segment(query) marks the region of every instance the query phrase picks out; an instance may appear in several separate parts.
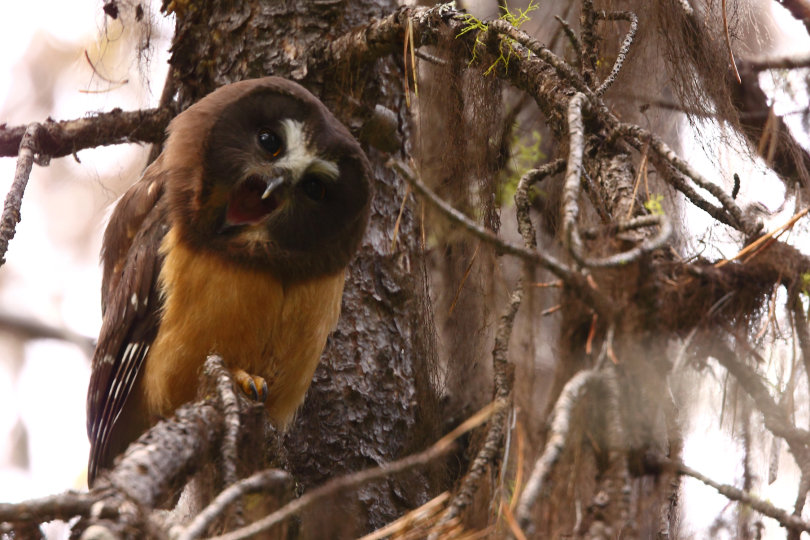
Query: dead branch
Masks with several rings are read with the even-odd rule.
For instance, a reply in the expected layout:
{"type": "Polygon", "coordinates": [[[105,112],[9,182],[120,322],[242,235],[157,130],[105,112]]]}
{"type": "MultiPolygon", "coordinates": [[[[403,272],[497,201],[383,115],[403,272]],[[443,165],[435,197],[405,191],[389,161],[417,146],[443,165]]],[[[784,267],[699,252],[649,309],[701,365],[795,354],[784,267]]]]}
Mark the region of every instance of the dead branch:
{"type": "Polygon", "coordinates": [[[744,215],[742,211],[729,194],[725,193],[722,188],[705,178],[687,162],[682,159],[662,140],[658,137],[638,126],[627,124],[620,124],[616,126],[618,132],[627,137],[630,144],[640,151],[648,144],[653,153],[651,157],[674,168],[676,172],[688,178],[701,188],[706,190],[721,203],[722,208],[718,208],[707,201],[682,182],[677,181],[677,177],[673,175],[667,175],[667,167],[659,167],[666,180],[685,195],[696,205],[720,221],[739,230],[748,235],[756,234],[762,228],[762,223],[744,215]]]}
{"type": "Polygon", "coordinates": [[[391,463],[330,480],[321,486],[309,492],[269,515],[247,526],[224,535],[215,537],[210,540],[241,540],[249,538],[278,524],[325,498],[359,487],[375,480],[388,477],[416,467],[425,465],[449,452],[454,448],[456,439],[470,430],[480,425],[501,411],[506,410],[506,403],[497,400],[492,402],[435,443],[426,450],[391,463]]]}
{"type": "Polygon", "coordinates": [[[623,65],[635,37],[638,27],[638,18],[633,12],[627,11],[620,11],[618,12],[597,12],[598,17],[605,20],[624,20],[630,22],[630,27],[620,48],[613,66],[610,73],[598,88],[593,92],[598,96],[602,96],[615,81],[623,65]]]}
{"type": "Polygon", "coordinates": [[[119,514],[118,505],[103,501],[105,494],[96,492],[91,493],[68,491],[61,494],[15,503],[0,503],[0,523],[40,523],[58,519],[66,521],[76,516],[88,517],[92,516],[99,519],[116,519],[119,514]]]}
{"type": "Polygon", "coordinates": [[[556,14],[555,17],[569,41],[576,56],[576,60],[577,64],[581,65],[582,59],[582,46],[576,34],[568,22],[556,14]]]}
{"type": "Polygon", "coordinates": [[[777,0],[780,4],[788,10],[794,18],[802,22],[809,33],[810,33],[810,2],[807,0],[777,0]]]}
{"type": "Polygon", "coordinates": [[[0,330],[12,333],[17,337],[27,340],[42,339],[53,339],[60,340],[77,345],[83,351],[89,356],[95,348],[95,338],[77,333],[66,327],[51,325],[36,319],[19,315],[5,310],[0,310],[0,330]]]}
{"type": "MultiPolygon", "coordinates": [[[[494,462],[497,455],[501,449],[505,431],[505,424],[511,407],[505,406],[495,414],[490,422],[484,444],[477,454],[440,521],[440,525],[446,524],[457,517],[470,504],[482,478],[490,464],[494,462]]],[[[499,320],[492,355],[494,378],[494,392],[497,403],[511,403],[511,394],[513,386],[512,376],[507,358],[508,347],[514,325],[514,319],[521,304],[523,292],[522,280],[520,280],[511,295],[508,306],[499,320]]]]}
{"type": "Polygon", "coordinates": [[[582,110],[585,97],[583,93],[577,93],[570,99],[568,107],[568,115],[569,151],[562,198],[562,220],[563,236],[568,250],[578,263],[583,264],[581,255],[582,249],[581,240],[577,231],[577,223],[579,212],[579,200],[580,180],[583,170],[583,159],[585,143],[584,130],[584,124],[582,118],[582,110]]]}
{"type": "Polygon", "coordinates": [[[435,208],[453,222],[461,226],[476,237],[494,246],[504,253],[518,257],[530,263],[537,264],[547,269],[565,281],[569,279],[572,274],[571,270],[550,255],[536,251],[531,251],[516,245],[504,241],[488,230],[479,225],[440,198],[417,177],[415,173],[400,162],[393,160],[387,164],[395,170],[421,195],[435,208]]]}
{"type": "Polygon", "coordinates": [[[275,469],[270,469],[258,472],[249,477],[232,484],[224,490],[201,512],[195,518],[177,538],[177,540],[193,540],[202,536],[210,525],[227,511],[228,507],[245,495],[253,493],[265,492],[282,484],[291,484],[293,480],[289,473],[275,469]]]}
{"type": "Polygon", "coordinates": [[[86,526],[105,520],[143,521],[148,511],[159,507],[171,495],[179,491],[193,474],[205,464],[213,460],[227,430],[226,421],[241,421],[238,415],[234,418],[232,406],[223,387],[232,383],[220,357],[213,355],[206,360],[202,375],[204,386],[208,381],[221,391],[217,398],[210,398],[180,406],[172,418],[159,422],[130,446],[111,471],[103,473],[97,480],[93,489],[88,493],[67,493],[43,499],[14,504],[0,504],[0,522],[23,523],[38,523],[55,519],[68,520],[76,515],[87,518],[86,526]]]}
{"type": "Polygon", "coordinates": [[[392,159],[388,165],[395,169],[416,191],[427,199],[430,204],[453,222],[459,225],[478,238],[494,246],[503,253],[519,257],[529,263],[536,264],[550,271],[560,278],[570,288],[587,299],[595,310],[609,318],[612,311],[610,306],[597,290],[590,286],[582,275],[573,271],[549,254],[534,250],[530,250],[507,242],[474,222],[462,213],[441,199],[402,163],[392,159]]]}
{"type": "Polygon", "coordinates": [[[810,524],[799,517],[791,514],[752,494],[729,485],[716,482],[695,470],[681,463],[666,459],[661,459],[661,463],[675,468],[679,474],[692,477],[713,488],[719,493],[731,500],[738,501],[749,506],[756,511],[779,522],[784,527],[788,529],[796,529],[810,533],[810,524]]]}
{"type": "Polygon", "coordinates": [[[744,58],[739,62],[745,64],[751,69],[755,71],[760,71],[774,69],[793,69],[810,67],[810,53],[785,56],[753,56],[744,58]]]}
{"type": "Polygon", "coordinates": [[[712,354],[727,371],[732,374],[749,396],[753,399],[757,409],[763,416],[765,425],[774,435],[784,439],[798,464],[810,463],[810,432],[796,427],[791,420],[789,416],[774,400],[758,374],[746,365],[737,356],[726,344],[713,340],[712,354]]]}
{"type": "Polygon", "coordinates": [[[381,540],[388,537],[400,537],[395,534],[405,536],[405,533],[409,533],[409,537],[413,537],[415,525],[422,528],[430,526],[436,515],[443,507],[451,495],[446,491],[421,506],[409,512],[395,521],[359,539],[360,540],[381,540]]]}
{"type": "Polygon", "coordinates": [[[567,382],[555,404],[551,417],[550,431],[546,448],[535,464],[517,505],[516,517],[522,530],[531,533],[533,528],[532,515],[533,508],[545,485],[547,479],[565,449],[571,424],[571,415],[597,373],[592,370],[585,370],[578,373],[567,382]]]}
{"type": "Polygon", "coordinates": [[[39,124],[33,123],[25,128],[19,142],[17,151],[19,155],[14,178],[11,188],[5,200],[3,211],[0,220],[0,265],[4,264],[9,241],[15,236],[16,226],[21,220],[20,210],[23,196],[34,162],[38,160],[42,165],[47,165],[49,157],[41,151],[39,143],[41,128],[39,124]]]}
{"type": "MultiPolygon", "coordinates": [[[[126,143],[160,143],[164,137],[165,130],[172,116],[168,109],[159,108],[146,110],[126,111],[115,109],[109,112],[92,114],[84,118],[57,122],[50,119],[40,124],[40,130],[37,140],[38,144],[37,151],[53,158],[75,155],[80,150],[101,146],[126,143]]],[[[17,156],[26,126],[9,127],[3,124],[0,128],[0,157],[17,156]]]]}
{"type": "Polygon", "coordinates": [[[188,478],[213,457],[212,452],[222,437],[222,413],[214,401],[206,400],[201,402],[193,402],[180,407],[171,419],[160,422],[131,445],[112,471],[102,476],[97,482],[100,490],[110,486],[143,508],[156,508],[171,494],[182,488],[188,478]]]}
{"type": "Polygon", "coordinates": [[[536,183],[542,181],[545,177],[556,174],[562,171],[565,166],[565,160],[559,159],[535,169],[530,170],[523,175],[519,181],[514,197],[516,209],[516,215],[519,230],[524,241],[524,246],[528,249],[535,249],[537,245],[536,233],[532,224],[529,213],[530,211],[528,190],[536,183]]]}
{"type": "Polygon", "coordinates": [[[583,0],[580,13],[581,39],[583,45],[582,58],[580,69],[583,77],[589,87],[595,84],[596,80],[596,69],[598,58],[598,41],[596,32],[597,14],[593,4],[593,0],[583,0]]]}
{"type": "Polygon", "coordinates": [[[634,228],[649,223],[660,227],[659,235],[651,239],[646,239],[640,244],[628,251],[600,259],[586,258],[578,226],[580,179],[583,173],[583,157],[585,144],[582,114],[585,100],[584,94],[578,93],[571,98],[568,106],[569,140],[569,153],[562,201],[563,211],[563,233],[569,252],[576,261],[586,267],[612,267],[626,265],[663,246],[669,239],[672,229],[668,219],[662,215],[654,215],[643,221],[635,221],[634,228]]]}

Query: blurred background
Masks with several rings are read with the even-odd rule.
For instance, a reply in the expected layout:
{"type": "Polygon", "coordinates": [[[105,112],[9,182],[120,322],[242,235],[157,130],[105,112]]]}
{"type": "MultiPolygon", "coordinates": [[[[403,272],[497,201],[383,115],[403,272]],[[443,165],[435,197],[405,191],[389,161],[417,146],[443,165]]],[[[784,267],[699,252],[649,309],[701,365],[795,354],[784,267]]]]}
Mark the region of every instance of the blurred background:
{"type": "MultiPolygon", "coordinates": [[[[0,274],[0,502],[10,502],[86,486],[86,460],[89,447],[85,432],[85,397],[89,375],[89,360],[101,321],[99,249],[104,223],[112,203],[141,173],[149,148],[131,144],[80,151],[73,158],[54,159],[47,168],[34,167],[21,210],[22,218],[0,274]],[[61,335],[65,339],[42,339],[43,335],[61,335]]],[[[120,2],[117,20],[105,15],[101,0],[4,2],[0,29],[0,99],[0,123],[18,125],[50,118],[61,120],[79,118],[95,111],[108,111],[117,107],[127,110],[156,106],[167,70],[168,48],[173,24],[144,2],[139,21],[136,2],[120,2]]],[[[16,159],[0,159],[0,190],[5,195],[13,178],[16,159]]]]}

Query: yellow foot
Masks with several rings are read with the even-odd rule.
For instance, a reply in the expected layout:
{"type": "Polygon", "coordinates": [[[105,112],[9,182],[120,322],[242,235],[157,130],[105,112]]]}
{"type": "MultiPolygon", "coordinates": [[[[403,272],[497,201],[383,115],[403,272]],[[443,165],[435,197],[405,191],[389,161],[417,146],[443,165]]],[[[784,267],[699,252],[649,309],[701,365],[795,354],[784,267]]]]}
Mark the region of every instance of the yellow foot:
{"type": "Polygon", "coordinates": [[[249,374],[243,370],[238,368],[231,371],[235,380],[245,394],[252,399],[259,402],[265,402],[268,396],[268,386],[264,378],[249,374]]]}

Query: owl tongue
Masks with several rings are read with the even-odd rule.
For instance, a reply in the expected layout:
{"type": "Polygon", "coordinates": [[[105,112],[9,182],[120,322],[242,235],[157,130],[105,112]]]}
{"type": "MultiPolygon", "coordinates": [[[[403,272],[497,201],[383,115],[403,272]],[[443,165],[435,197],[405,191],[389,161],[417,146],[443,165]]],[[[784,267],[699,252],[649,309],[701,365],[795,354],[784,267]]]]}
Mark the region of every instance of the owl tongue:
{"type": "Polygon", "coordinates": [[[226,224],[231,225],[253,224],[262,220],[279,206],[278,196],[274,193],[263,199],[262,196],[267,186],[266,182],[259,176],[252,176],[239,183],[231,192],[226,214],[226,224]]]}

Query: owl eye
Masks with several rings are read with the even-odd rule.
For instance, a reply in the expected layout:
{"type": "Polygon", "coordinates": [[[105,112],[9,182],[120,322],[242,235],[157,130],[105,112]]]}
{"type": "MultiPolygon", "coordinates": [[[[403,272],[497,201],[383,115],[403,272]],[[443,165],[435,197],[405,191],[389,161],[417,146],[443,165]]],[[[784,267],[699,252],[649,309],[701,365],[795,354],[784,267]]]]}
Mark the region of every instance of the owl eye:
{"type": "Polygon", "coordinates": [[[323,201],[326,197],[327,192],[325,183],[322,179],[314,175],[306,175],[301,181],[301,187],[307,197],[314,201],[318,202],[323,201]]]}
{"type": "Polygon", "coordinates": [[[266,151],[273,157],[277,157],[281,154],[283,147],[282,140],[278,135],[271,131],[266,129],[261,129],[258,134],[258,141],[262,148],[266,151]]]}

